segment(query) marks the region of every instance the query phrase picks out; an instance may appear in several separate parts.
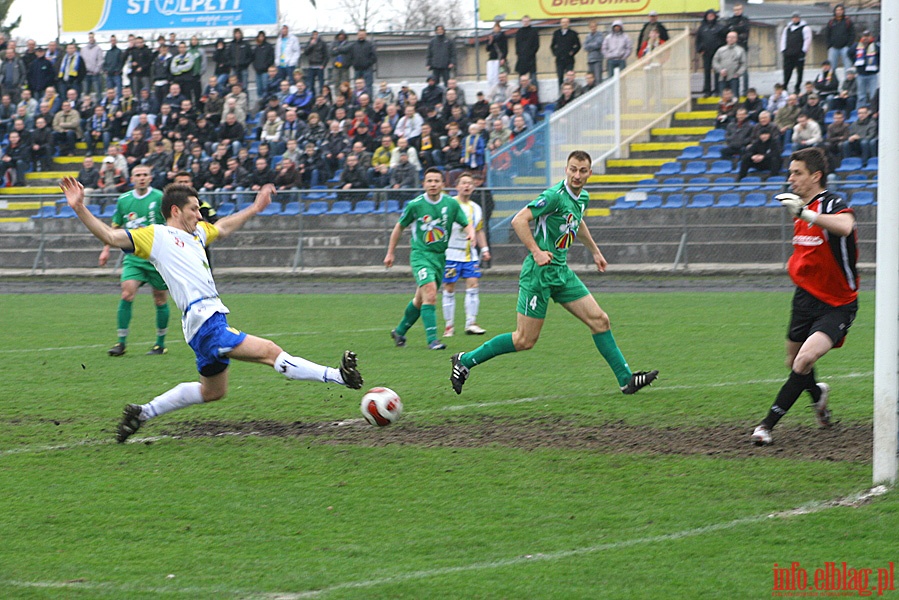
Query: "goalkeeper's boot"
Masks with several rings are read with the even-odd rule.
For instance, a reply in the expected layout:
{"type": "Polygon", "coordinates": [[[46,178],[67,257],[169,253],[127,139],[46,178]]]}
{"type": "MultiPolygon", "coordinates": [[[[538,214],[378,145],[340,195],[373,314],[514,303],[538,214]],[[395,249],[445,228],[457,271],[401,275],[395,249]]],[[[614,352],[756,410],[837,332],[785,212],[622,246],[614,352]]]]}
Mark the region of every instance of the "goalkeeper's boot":
{"type": "Polygon", "coordinates": [[[461,394],[463,386],[469,375],[470,371],[461,361],[464,352],[460,352],[452,356],[452,368],[450,380],[454,390],[457,394],[461,394]]]}
{"type": "Polygon", "coordinates": [[[351,351],[345,351],[342,355],[339,368],[338,368],[346,386],[351,389],[360,389],[363,384],[363,379],[357,367],[357,361],[356,354],[351,351]]]}
{"type": "Polygon", "coordinates": [[[167,353],[167,348],[156,343],[145,355],[163,355],[167,353]]]}
{"type": "Polygon", "coordinates": [[[657,379],[659,372],[657,369],[652,371],[638,371],[633,373],[628,383],[620,388],[622,392],[627,395],[630,395],[635,393],[644,387],[651,385],[654,380],[657,379]]]}
{"type": "Polygon", "coordinates": [[[117,342],[116,344],[107,351],[108,355],[114,357],[123,356],[126,352],[126,348],[125,344],[121,342],[117,342]]]}
{"type": "Polygon", "coordinates": [[[395,343],[396,347],[404,347],[406,344],[406,340],[405,336],[398,334],[396,330],[392,330],[390,334],[395,343]]]}
{"type": "Polygon", "coordinates": [[[772,437],[769,429],[764,425],[758,425],[755,429],[750,439],[755,445],[759,446],[770,445],[772,442],[772,437]]]}
{"type": "Polygon", "coordinates": [[[812,404],[812,407],[815,412],[816,419],[820,428],[827,429],[832,426],[831,417],[831,413],[828,407],[828,402],[830,390],[830,386],[827,384],[822,382],[816,384],[820,390],[820,397],[818,401],[812,404]]]}
{"type": "Polygon", "coordinates": [[[124,409],[122,418],[117,428],[116,441],[123,444],[128,438],[139,430],[142,424],[140,417],[142,410],[140,405],[134,404],[127,404],[124,409]]]}

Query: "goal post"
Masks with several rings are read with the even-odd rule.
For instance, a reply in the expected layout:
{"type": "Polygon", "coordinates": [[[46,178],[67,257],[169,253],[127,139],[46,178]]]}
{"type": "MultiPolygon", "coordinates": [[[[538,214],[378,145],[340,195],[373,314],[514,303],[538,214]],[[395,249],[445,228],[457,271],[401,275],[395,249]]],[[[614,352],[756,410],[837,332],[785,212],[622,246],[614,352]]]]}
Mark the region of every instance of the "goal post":
{"type": "MultiPolygon", "coordinates": [[[[899,237],[896,232],[899,228],[899,171],[891,168],[899,164],[899,112],[888,109],[880,112],[879,129],[879,164],[886,165],[878,173],[876,290],[875,315],[873,475],[873,484],[895,484],[897,479],[899,444],[899,354],[899,237]]],[[[880,63],[880,97],[890,99],[899,98],[899,58],[899,2],[884,2],[882,6],[880,63]]]]}

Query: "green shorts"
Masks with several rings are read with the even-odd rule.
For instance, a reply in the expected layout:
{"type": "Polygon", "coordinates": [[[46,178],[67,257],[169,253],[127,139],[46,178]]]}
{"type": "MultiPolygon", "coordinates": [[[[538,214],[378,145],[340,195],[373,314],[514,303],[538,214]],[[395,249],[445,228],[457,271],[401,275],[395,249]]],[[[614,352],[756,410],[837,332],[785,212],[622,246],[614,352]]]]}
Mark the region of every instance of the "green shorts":
{"type": "Polygon", "coordinates": [[[142,260],[129,260],[130,257],[126,256],[123,262],[121,281],[134,280],[144,283],[149,283],[154,290],[168,290],[167,286],[162,277],[150,262],[142,260]]]}
{"type": "Polygon", "coordinates": [[[413,277],[415,278],[417,286],[420,287],[431,282],[435,282],[439,290],[443,278],[446,261],[445,254],[441,253],[425,252],[413,252],[410,257],[410,261],[413,277]]]}
{"type": "Polygon", "coordinates": [[[561,266],[551,265],[543,267],[537,267],[529,256],[522,269],[517,306],[517,312],[525,316],[540,319],[545,319],[550,297],[557,303],[563,304],[575,301],[590,294],[588,289],[574,272],[567,266],[561,266]]]}

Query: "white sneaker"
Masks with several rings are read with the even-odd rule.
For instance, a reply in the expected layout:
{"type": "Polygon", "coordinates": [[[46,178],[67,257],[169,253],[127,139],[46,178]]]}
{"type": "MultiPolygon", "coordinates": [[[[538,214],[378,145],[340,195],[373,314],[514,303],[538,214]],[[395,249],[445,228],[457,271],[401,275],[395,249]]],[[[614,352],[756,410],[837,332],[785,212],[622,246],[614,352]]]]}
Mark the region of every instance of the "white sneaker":
{"type": "Polygon", "coordinates": [[[447,325],[442,336],[446,338],[455,336],[454,335],[454,326],[452,325],[447,325]]]}
{"type": "Polygon", "coordinates": [[[476,324],[472,324],[465,327],[465,333],[469,335],[484,335],[487,331],[476,324]]]}
{"type": "Polygon", "coordinates": [[[816,383],[821,392],[819,402],[812,404],[819,427],[823,429],[831,428],[831,414],[828,408],[828,402],[830,390],[830,386],[824,382],[816,383]]]}
{"type": "Polygon", "coordinates": [[[772,442],[772,437],[770,431],[763,425],[758,425],[755,429],[750,439],[756,446],[770,445],[772,442]]]}

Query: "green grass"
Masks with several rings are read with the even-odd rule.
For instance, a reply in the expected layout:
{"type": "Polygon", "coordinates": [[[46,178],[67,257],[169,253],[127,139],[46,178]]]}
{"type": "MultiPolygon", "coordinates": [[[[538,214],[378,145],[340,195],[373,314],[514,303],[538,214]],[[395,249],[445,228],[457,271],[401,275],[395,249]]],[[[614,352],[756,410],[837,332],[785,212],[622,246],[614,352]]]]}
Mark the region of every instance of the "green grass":
{"type": "MultiPolygon", "coordinates": [[[[486,442],[472,447],[370,444],[391,431],[363,429],[356,444],[319,437],[165,437],[149,444],[109,444],[123,403],[144,402],[180,382],[196,379],[192,354],[173,321],[167,357],[143,357],[153,341],[153,311],[147,294],[136,301],[128,354],[120,360],[104,356],[114,339],[116,295],[1,296],[5,324],[0,330],[4,379],[0,401],[0,596],[16,598],[295,598],[758,598],[772,595],[772,565],[799,561],[810,571],[830,560],[875,569],[893,560],[899,505],[894,492],[859,508],[832,508],[795,517],[766,519],[771,514],[861,491],[870,485],[870,463],[752,457],[666,456],[549,448],[530,450],[486,442]]],[[[748,427],[763,416],[785,375],[782,344],[788,315],[789,293],[732,293],[600,294],[619,344],[634,369],[659,368],[663,379],[634,397],[623,397],[583,326],[553,305],[540,341],[532,352],[504,356],[474,370],[462,396],[455,396],[447,382],[450,352],[472,348],[480,339],[462,336],[451,339],[447,353],[427,351],[420,324],[411,330],[407,349],[395,349],[388,336],[408,298],[394,295],[339,296],[239,295],[226,297],[234,327],[270,337],[291,353],[332,365],[344,348],[357,350],[367,385],[388,385],[402,395],[407,413],[393,429],[467,422],[490,416],[522,423],[536,416],[560,417],[590,426],[616,422],[671,428],[740,424],[748,427]]],[[[233,364],[229,398],[211,405],[186,409],[150,422],[137,436],[157,436],[191,422],[273,420],[288,423],[357,419],[360,394],[332,386],[292,382],[259,365],[233,364]]],[[[873,294],[863,294],[861,312],[845,347],[824,357],[817,372],[833,384],[833,408],[844,424],[870,423],[873,346],[873,294]]],[[[483,295],[480,323],[495,334],[514,328],[514,296],[483,295]]],[[[813,425],[812,414],[796,405],[783,423],[813,425]]]]}

